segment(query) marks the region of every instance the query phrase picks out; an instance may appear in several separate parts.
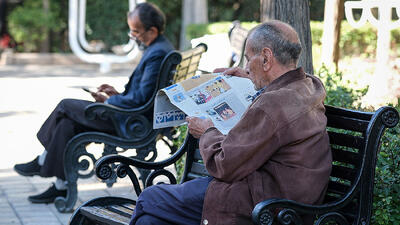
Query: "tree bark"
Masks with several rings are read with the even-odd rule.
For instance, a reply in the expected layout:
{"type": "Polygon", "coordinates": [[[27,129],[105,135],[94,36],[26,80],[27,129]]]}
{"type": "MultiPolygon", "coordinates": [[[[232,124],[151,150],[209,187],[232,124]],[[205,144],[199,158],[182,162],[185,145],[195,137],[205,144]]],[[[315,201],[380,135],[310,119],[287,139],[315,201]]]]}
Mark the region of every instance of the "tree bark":
{"type": "Polygon", "coordinates": [[[189,47],[190,45],[189,40],[186,40],[186,27],[190,24],[204,24],[208,23],[208,13],[207,0],[183,0],[182,9],[182,24],[180,40],[180,49],[183,50],[189,47]]]}
{"type": "Polygon", "coordinates": [[[260,0],[260,6],[261,22],[265,22],[269,20],[279,20],[287,23],[291,25],[298,32],[303,50],[301,56],[300,54],[299,66],[302,66],[307,73],[313,74],[312,53],[312,43],[311,36],[310,19],[309,0],[260,0]]]}
{"type": "MultiPolygon", "coordinates": [[[[45,33],[45,38],[40,44],[40,52],[50,52],[50,44],[49,33],[50,33],[48,29],[46,28],[41,28],[43,29],[42,32],[45,33]]],[[[43,8],[43,13],[48,16],[50,8],[50,4],[49,0],[42,0],[43,8]]]]}
{"type": "Polygon", "coordinates": [[[334,64],[337,71],[338,67],[338,63],[340,56],[339,46],[340,38],[341,22],[343,18],[344,14],[344,0],[329,0],[325,2],[324,17],[324,24],[322,40],[322,49],[321,62],[325,64],[328,68],[334,64]]]}

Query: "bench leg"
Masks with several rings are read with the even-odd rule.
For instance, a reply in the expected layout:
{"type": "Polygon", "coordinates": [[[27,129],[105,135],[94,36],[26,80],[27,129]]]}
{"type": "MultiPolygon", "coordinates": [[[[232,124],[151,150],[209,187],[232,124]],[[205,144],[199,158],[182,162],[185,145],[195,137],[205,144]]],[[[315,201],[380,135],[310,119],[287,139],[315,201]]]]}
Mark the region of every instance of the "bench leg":
{"type": "MultiPolygon", "coordinates": [[[[78,134],[69,141],[64,154],[64,171],[67,184],[67,196],[64,198],[60,197],[55,200],[55,205],[58,211],[64,213],[72,212],[78,197],[77,192],[77,178],[91,178],[94,174],[94,165],[97,160],[94,155],[90,153],[86,150],[86,146],[93,142],[105,143],[102,155],[117,154],[116,147],[118,146],[114,143],[106,143],[102,141],[106,137],[99,137],[97,133],[93,134],[93,133],[88,132],[86,133],[78,134]]],[[[157,156],[157,151],[155,141],[150,141],[146,145],[136,149],[137,154],[134,158],[146,161],[154,161],[157,156]],[[149,158],[150,153],[152,153],[151,157],[149,158]]],[[[151,171],[147,170],[140,170],[140,178],[145,184],[145,180],[151,171]]],[[[116,181],[116,176],[113,176],[105,181],[108,187],[111,187],[116,181]]],[[[122,142],[121,146],[124,146],[122,142]]]]}
{"type": "Polygon", "coordinates": [[[68,213],[73,212],[75,204],[77,200],[77,185],[76,181],[74,182],[67,182],[67,195],[64,199],[64,197],[57,197],[55,200],[55,206],[59,212],[66,213],[68,213]]]}

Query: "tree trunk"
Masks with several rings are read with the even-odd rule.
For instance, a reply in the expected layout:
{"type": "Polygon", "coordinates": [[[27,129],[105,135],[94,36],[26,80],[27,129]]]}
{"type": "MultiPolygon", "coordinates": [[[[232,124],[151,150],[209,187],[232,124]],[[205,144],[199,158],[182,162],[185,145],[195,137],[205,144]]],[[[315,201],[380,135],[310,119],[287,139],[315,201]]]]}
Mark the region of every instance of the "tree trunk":
{"type": "Polygon", "coordinates": [[[260,0],[261,19],[262,23],[273,19],[282,21],[287,23],[294,27],[294,29],[298,32],[303,49],[299,62],[299,66],[302,66],[307,73],[313,74],[312,53],[312,47],[311,32],[310,23],[309,0],[260,0]]]}
{"type": "MultiPolygon", "coordinates": [[[[43,28],[42,27],[44,34],[45,32],[45,38],[40,44],[40,52],[50,52],[50,46],[49,31],[47,27],[43,28]]],[[[42,0],[43,8],[43,13],[48,16],[50,8],[50,4],[49,0],[42,0]]]]}
{"type": "Polygon", "coordinates": [[[324,23],[322,41],[322,49],[321,62],[328,66],[328,67],[332,66],[332,62],[335,66],[336,70],[338,70],[338,63],[340,55],[339,47],[341,24],[344,14],[344,0],[329,0],[325,2],[324,19],[324,23]]]}
{"type": "Polygon", "coordinates": [[[189,40],[186,40],[186,27],[190,24],[204,24],[208,23],[208,13],[207,0],[183,0],[182,9],[182,24],[180,40],[180,49],[183,50],[189,47],[190,45],[189,40]]]}

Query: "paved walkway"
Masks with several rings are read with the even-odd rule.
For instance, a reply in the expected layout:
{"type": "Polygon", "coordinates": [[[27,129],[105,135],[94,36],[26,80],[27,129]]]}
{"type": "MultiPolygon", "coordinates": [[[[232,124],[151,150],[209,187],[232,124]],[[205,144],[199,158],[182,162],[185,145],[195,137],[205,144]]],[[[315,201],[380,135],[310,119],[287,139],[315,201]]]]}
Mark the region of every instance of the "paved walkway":
{"type": "MultiPolygon", "coordinates": [[[[91,100],[91,96],[79,88],[87,85],[95,87],[103,83],[108,83],[114,86],[119,90],[123,90],[123,86],[127,81],[132,69],[129,65],[121,66],[106,74],[98,73],[98,67],[94,65],[58,66],[37,66],[33,65],[23,66],[0,66],[0,141],[1,145],[0,170],[0,225],[16,224],[23,225],[51,225],[68,224],[71,214],[59,214],[53,204],[32,204],[28,202],[27,195],[36,194],[48,188],[54,178],[23,177],[14,172],[12,168],[14,164],[30,161],[44,150],[36,138],[36,133],[49,114],[60,100],[67,97],[91,100]]],[[[89,199],[100,196],[115,195],[134,197],[133,191],[128,180],[124,180],[115,184],[113,188],[108,188],[102,183],[93,178],[78,181],[79,199],[76,206],[89,199]]]]}

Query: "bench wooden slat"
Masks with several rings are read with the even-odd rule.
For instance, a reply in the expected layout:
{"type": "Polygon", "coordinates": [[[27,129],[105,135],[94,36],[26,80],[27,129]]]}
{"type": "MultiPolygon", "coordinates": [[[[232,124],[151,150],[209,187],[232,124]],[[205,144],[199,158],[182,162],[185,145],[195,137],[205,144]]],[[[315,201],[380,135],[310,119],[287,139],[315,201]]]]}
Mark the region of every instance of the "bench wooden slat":
{"type": "Polygon", "coordinates": [[[332,168],[331,177],[333,177],[348,180],[348,181],[353,182],[354,178],[355,178],[356,174],[355,170],[347,167],[336,165],[332,165],[332,168]]]}
{"type": "Polygon", "coordinates": [[[333,159],[333,161],[347,163],[347,164],[351,164],[355,166],[359,166],[360,162],[360,155],[357,153],[352,152],[348,151],[340,150],[342,149],[331,148],[333,159]]]}
{"type": "Polygon", "coordinates": [[[338,194],[342,196],[350,189],[350,186],[337,182],[333,181],[329,181],[327,192],[328,193],[338,194]]]}
{"type": "Polygon", "coordinates": [[[129,224],[131,216],[126,217],[114,212],[102,207],[96,206],[87,206],[85,207],[81,207],[80,210],[81,214],[92,220],[97,221],[104,224],[115,225],[124,225],[129,224]]]}
{"type": "Polygon", "coordinates": [[[335,115],[331,115],[327,123],[327,126],[330,127],[348,130],[352,131],[363,132],[367,129],[369,122],[364,120],[351,118],[340,116],[335,115]]]}
{"type": "Polygon", "coordinates": [[[128,204],[123,204],[122,206],[132,211],[134,210],[136,206],[133,204],[132,204],[126,203],[128,204]]]}
{"type": "Polygon", "coordinates": [[[199,174],[201,176],[205,176],[209,175],[209,174],[204,164],[196,162],[193,162],[191,170],[192,173],[199,174]]]}
{"type": "Polygon", "coordinates": [[[111,211],[124,216],[129,217],[133,214],[133,209],[125,207],[122,205],[113,205],[105,207],[111,211]]]}
{"type": "Polygon", "coordinates": [[[333,132],[329,131],[328,134],[329,134],[330,144],[333,145],[338,145],[347,147],[352,148],[360,149],[363,148],[364,142],[364,138],[360,136],[360,137],[342,133],[333,132]]]}

